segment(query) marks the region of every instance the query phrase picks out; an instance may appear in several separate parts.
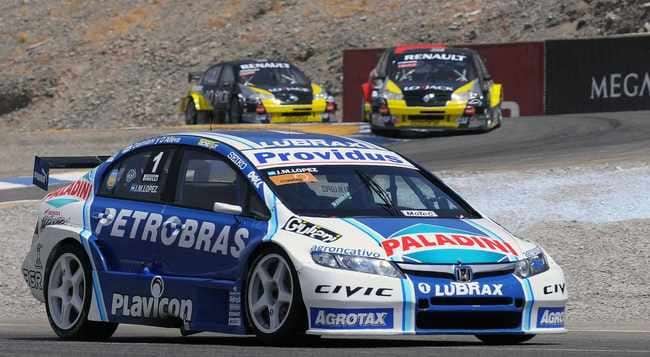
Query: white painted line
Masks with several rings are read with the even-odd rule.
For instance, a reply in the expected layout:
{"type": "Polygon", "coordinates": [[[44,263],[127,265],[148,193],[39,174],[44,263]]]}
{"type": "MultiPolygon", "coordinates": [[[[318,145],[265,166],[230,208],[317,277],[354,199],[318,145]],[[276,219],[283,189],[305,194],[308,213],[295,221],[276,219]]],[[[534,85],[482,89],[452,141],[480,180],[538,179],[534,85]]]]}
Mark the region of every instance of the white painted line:
{"type": "Polygon", "coordinates": [[[569,328],[569,332],[580,332],[591,333],[595,332],[600,333],[635,333],[650,334],[650,330],[603,330],[581,329],[573,329],[569,328]]]}
{"type": "Polygon", "coordinates": [[[18,200],[12,201],[0,202],[0,207],[12,206],[13,205],[20,204],[33,203],[41,201],[38,199],[33,199],[31,200],[18,200]]]}
{"type": "Polygon", "coordinates": [[[73,181],[77,180],[83,176],[88,171],[71,171],[73,172],[68,172],[57,174],[50,175],[50,178],[53,178],[58,180],[67,181],[73,181]]]}
{"type": "Polygon", "coordinates": [[[18,184],[6,182],[0,182],[0,190],[6,190],[20,188],[28,187],[28,185],[18,184]]]}

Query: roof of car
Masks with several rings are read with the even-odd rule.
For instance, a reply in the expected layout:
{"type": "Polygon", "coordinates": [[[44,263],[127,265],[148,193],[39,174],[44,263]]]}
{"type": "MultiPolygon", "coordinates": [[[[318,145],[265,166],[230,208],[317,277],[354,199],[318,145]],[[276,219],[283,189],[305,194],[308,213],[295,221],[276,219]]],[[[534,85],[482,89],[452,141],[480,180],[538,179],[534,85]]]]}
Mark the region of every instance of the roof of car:
{"type": "Polygon", "coordinates": [[[400,55],[409,53],[426,52],[434,51],[437,52],[447,52],[463,54],[469,55],[473,55],[477,52],[474,50],[469,48],[457,47],[447,47],[443,45],[436,44],[428,45],[424,45],[416,44],[414,45],[403,45],[392,48],[392,52],[396,55],[400,55]]]}
{"type": "Polygon", "coordinates": [[[225,130],[224,131],[198,132],[178,134],[176,135],[191,135],[215,140],[223,142],[241,150],[249,149],[262,148],[271,146],[300,147],[314,147],[325,146],[329,143],[335,142],[342,146],[347,143],[356,143],[368,148],[385,149],[377,145],[359,139],[325,134],[300,132],[296,131],[262,130],[225,130]]]}
{"type": "Polygon", "coordinates": [[[287,60],[275,59],[271,59],[251,58],[240,59],[225,61],[220,62],[214,65],[222,64],[220,65],[229,64],[236,65],[252,63],[265,63],[272,62],[287,63],[291,64],[291,62],[287,60]]]}

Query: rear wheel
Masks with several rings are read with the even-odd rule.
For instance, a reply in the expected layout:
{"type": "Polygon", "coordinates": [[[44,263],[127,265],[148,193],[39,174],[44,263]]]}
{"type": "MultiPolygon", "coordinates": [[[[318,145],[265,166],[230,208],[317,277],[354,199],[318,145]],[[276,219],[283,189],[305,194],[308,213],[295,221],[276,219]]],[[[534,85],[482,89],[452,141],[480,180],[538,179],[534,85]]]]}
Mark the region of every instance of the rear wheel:
{"type": "Polygon", "coordinates": [[[117,323],[98,322],[88,321],[88,315],[91,303],[92,293],[92,278],[90,264],[86,254],[78,244],[65,243],[54,250],[48,262],[45,272],[45,280],[44,293],[46,301],[46,310],[50,326],[59,337],[66,339],[95,340],[101,340],[110,338],[118,326],[117,323]]]}
{"type": "Polygon", "coordinates": [[[246,305],[251,328],[259,339],[268,344],[294,344],[298,342],[293,336],[304,334],[307,326],[305,309],[301,294],[297,275],[289,259],[281,249],[273,247],[264,250],[254,261],[249,271],[246,290],[246,305]]]}
{"type": "Polygon", "coordinates": [[[198,114],[193,100],[189,98],[185,111],[185,123],[188,125],[192,125],[197,124],[198,114]]]}
{"type": "Polygon", "coordinates": [[[503,335],[476,335],[476,337],[484,343],[488,345],[513,345],[522,343],[530,340],[536,336],[534,335],[524,335],[520,334],[516,335],[512,334],[512,335],[505,334],[503,335]]]}

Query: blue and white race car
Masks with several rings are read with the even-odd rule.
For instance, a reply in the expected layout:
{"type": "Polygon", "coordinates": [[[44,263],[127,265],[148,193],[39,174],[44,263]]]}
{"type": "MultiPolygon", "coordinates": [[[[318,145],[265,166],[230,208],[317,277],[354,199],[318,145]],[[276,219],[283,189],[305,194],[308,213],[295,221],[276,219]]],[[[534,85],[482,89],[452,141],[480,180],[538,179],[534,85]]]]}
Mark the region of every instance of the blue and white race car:
{"type": "Polygon", "coordinates": [[[232,131],[221,133],[183,133],[154,137],[128,146],[111,157],[36,158],[34,183],[47,189],[50,168],[96,167],[80,179],[46,195],[41,204],[31,248],[23,264],[24,277],[34,296],[45,304],[50,325],[59,337],[74,339],[105,339],[112,335],[119,323],[179,328],[183,335],[205,331],[245,334],[254,333],[267,344],[299,341],[295,335],[473,334],[486,343],[511,344],[525,341],[537,334],[566,332],[564,319],[567,294],[563,271],[539,245],[517,238],[473,208],[431,173],[399,154],[373,144],[352,138],[289,132],[232,131]]]}

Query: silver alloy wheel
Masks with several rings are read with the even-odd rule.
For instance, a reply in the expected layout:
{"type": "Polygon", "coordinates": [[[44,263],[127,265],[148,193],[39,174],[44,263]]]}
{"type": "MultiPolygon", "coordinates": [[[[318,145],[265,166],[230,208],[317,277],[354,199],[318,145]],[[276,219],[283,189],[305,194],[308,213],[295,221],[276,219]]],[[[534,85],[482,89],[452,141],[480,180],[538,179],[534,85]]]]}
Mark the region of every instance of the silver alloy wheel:
{"type": "Polygon", "coordinates": [[[53,265],[49,277],[48,286],[47,301],[52,321],[61,329],[66,330],[72,328],[81,317],[84,304],[86,283],[84,269],[79,259],[73,253],[65,253],[58,258],[53,265]]]}
{"type": "Polygon", "coordinates": [[[293,290],[294,286],[290,268],[284,257],[278,254],[270,254],[265,256],[258,262],[253,271],[248,282],[247,297],[247,305],[252,321],[258,330],[268,334],[276,332],[285,322],[291,309],[293,297],[293,290]]]}

